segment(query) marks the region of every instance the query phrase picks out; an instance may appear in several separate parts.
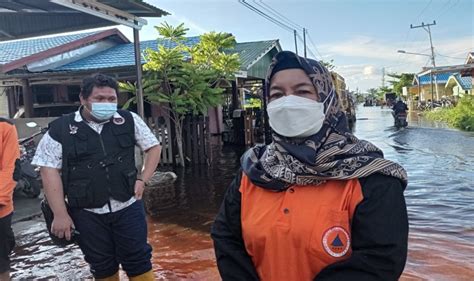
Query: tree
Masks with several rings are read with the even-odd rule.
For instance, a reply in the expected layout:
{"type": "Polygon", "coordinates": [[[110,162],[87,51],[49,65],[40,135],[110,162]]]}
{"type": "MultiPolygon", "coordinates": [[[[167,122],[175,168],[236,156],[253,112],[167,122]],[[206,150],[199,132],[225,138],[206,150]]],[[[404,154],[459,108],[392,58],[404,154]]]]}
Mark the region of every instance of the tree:
{"type": "Polygon", "coordinates": [[[334,61],[332,58],[330,61],[325,61],[321,60],[320,63],[328,69],[328,71],[332,71],[335,68],[334,61]]]}
{"type": "Polygon", "coordinates": [[[401,96],[403,91],[403,87],[406,87],[411,86],[414,78],[415,73],[405,73],[399,74],[395,73],[391,73],[387,75],[395,80],[392,80],[388,81],[392,86],[393,87],[393,91],[399,96],[401,96]]]}
{"type": "MultiPolygon", "coordinates": [[[[160,36],[159,40],[166,40],[172,47],[167,48],[162,44],[158,46],[158,50],[147,49],[144,54],[146,61],[144,68],[145,72],[143,81],[144,99],[148,102],[160,105],[164,112],[175,125],[175,133],[181,167],[185,165],[183,147],[183,122],[187,114],[193,115],[206,114],[209,108],[221,104],[223,101],[221,93],[225,90],[219,87],[221,81],[226,81],[233,78],[234,73],[238,72],[240,65],[240,60],[237,54],[229,54],[225,52],[235,47],[236,41],[232,34],[212,32],[201,35],[199,43],[193,46],[186,46],[184,42],[187,30],[182,23],[175,27],[165,22],[160,26],[155,26],[160,36]]],[[[135,85],[131,83],[121,83],[121,89],[135,93],[135,85]]],[[[135,101],[135,96],[127,102],[126,106],[135,101]]]]}

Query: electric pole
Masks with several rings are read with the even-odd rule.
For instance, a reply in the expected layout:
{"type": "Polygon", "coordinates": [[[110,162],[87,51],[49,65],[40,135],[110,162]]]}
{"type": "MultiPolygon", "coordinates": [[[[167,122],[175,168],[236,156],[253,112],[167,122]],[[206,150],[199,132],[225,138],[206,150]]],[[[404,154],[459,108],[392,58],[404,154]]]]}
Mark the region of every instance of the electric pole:
{"type": "Polygon", "coordinates": [[[306,30],[307,29],[303,28],[303,35],[304,51],[304,57],[307,58],[307,53],[306,38],[306,30]]]}
{"type": "Polygon", "coordinates": [[[297,56],[298,54],[297,39],[297,31],[295,30],[293,30],[294,32],[295,49],[295,52],[297,56]]]}
{"type": "Polygon", "coordinates": [[[410,28],[412,29],[419,28],[423,28],[427,33],[428,31],[430,41],[431,51],[431,59],[433,67],[436,67],[435,60],[435,56],[431,33],[430,26],[432,26],[436,25],[436,21],[432,21],[434,22],[430,24],[424,24],[422,21],[422,24],[418,26],[413,26],[411,23],[410,28]]]}
{"type": "MultiPolygon", "coordinates": [[[[434,23],[426,24],[422,22],[422,24],[418,26],[414,26],[410,23],[410,28],[412,29],[419,28],[423,28],[429,35],[431,51],[431,61],[434,69],[436,67],[435,60],[435,56],[430,27],[436,25],[436,21],[434,19],[433,22],[434,23]]],[[[430,73],[430,77],[431,85],[432,91],[431,89],[432,99],[432,104],[434,107],[433,103],[434,101],[433,92],[433,74],[431,70],[430,73]]],[[[439,99],[438,85],[436,79],[436,75],[434,75],[434,79],[436,90],[436,95],[438,101],[439,99]]]]}

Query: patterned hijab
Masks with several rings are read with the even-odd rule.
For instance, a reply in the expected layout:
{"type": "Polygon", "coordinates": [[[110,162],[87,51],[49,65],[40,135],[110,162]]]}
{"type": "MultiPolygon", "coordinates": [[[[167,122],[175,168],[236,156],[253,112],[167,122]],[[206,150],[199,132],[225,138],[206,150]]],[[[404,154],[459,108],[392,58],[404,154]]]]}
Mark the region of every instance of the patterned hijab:
{"type": "Polygon", "coordinates": [[[358,139],[348,129],[344,113],[340,110],[339,101],[330,74],[326,68],[317,61],[300,57],[289,51],[284,51],[277,54],[274,58],[267,74],[265,99],[268,97],[271,77],[280,69],[286,69],[285,65],[294,64],[295,58],[300,68],[304,70],[316,88],[319,101],[325,101],[326,118],[320,131],[314,135],[306,138],[287,138],[273,132],[272,141],[269,145],[258,145],[245,152],[241,159],[242,169],[254,184],[264,188],[280,191],[287,189],[292,185],[319,185],[329,180],[345,180],[369,176],[375,173],[379,173],[397,178],[402,181],[404,188],[407,184],[407,175],[405,170],[398,164],[383,158],[383,152],[370,142],[358,139]]]}

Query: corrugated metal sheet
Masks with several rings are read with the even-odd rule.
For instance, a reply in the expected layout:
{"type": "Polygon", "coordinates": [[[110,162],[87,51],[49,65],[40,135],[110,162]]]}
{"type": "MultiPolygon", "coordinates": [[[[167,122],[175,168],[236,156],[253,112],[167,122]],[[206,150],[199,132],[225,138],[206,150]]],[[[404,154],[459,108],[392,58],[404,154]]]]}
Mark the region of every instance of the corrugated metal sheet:
{"type": "MultiPolygon", "coordinates": [[[[135,65],[134,54],[134,47],[132,42],[128,44],[122,44],[97,54],[57,68],[53,71],[60,71],[87,70],[127,66],[131,66],[135,65]]],[[[175,46],[176,44],[168,40],[151,40],[140,42],[140,48],[142,52],[149,48],[157,50],[159,44],[169,48],[175,46]]],[[[185,40],[185,45],[192,46],[199,42],[199,37],[190,37],[185,40]]],[[[142,63],[146,62],[142,56],[142,63]]]]}
{"type": "Polygon", "coordinates": [[[69,43],[85,37],[89,36],[93,34],[99,33],[99,31],[95,32],[90,32],[71,35],[58,36],[47,38],[34,39],[24,40],[12,42],[6,42],[0,43],[0,64],[5,64],[46,50],[69,43]]]}
{"type": "MultiPolygon", "coordinates": [[[[441,73],[439,74],[433,75],[433,84],[435,80],[437,84],[445,84],[453,73],[441,73]]],[[[431,80],[430,75],[426,75],[419,77],[420,83],[422,85],[430,84],[431,82],[431,80]]]]}
{"type": "MultiPolygon", "coordinates": [[[[127,66],[132,66],[135,64],[133,43],[122,44],[103,52],[55,69],[53,71],[60,71],[87,70],[107,68],[127,66]]],[[[272,41],[265,41],[253,42],[237,43],[234,50],[230,53],[238,53],[241,59],[242,64],[241,69],[247,71],[249,66],[251,66],[262,58],[277,41],[276,39],[272,41]]],[[[163,45],[168,48],[175,46],[175,43],[168,40],[152,40],[148,41],[142,41],[140,44],[141,52],[148,48],[155,50],[157,49],[158,44],[163,45]]],[[[264,78],[266,69],[271,61],[272,54],[270,58],[265,60],[264,66],[255,65],[254,75],[248,74],[254,77],[264,78]]],[[[199,37],[188,37],[184,43],[188,46],[193,46],[199,42],[199,37]]],[[[142,63],[146,62],[142,57],[142,63]]]]}
{"type": "Polygon", "coordinates": [[[466,76],[462,77],[460,74],[456,74],[454,75],[456,79],[461,86],[463,90],[471,90],[472,88],[472,77],[470,76],[466,76]]]}

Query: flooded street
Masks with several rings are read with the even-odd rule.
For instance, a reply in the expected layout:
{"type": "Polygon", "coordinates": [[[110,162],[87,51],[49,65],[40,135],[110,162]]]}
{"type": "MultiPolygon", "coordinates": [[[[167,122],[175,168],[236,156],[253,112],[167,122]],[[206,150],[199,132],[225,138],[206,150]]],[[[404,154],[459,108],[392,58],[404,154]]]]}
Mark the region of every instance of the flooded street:
{"type": "MultiPolygon", "coordinates": [[[[359,107],[355,132],[357,137],[371,141],[384,151],[385,157],[398,162],[408,170],[409,185],[405,193],[410,221],[409,257],[402,280],[474,280],[474,170],[474,134],[440,127],[423,121],[412,115],[408,128],[398,131],[394,128],[390,110],[377,107],[359,107]]],[[[174,185],[166,187],[167,198],[159,199],[154,210],[155,215],[148,217],[149,239],[153,247],[153,261],[156,280],[220,280],[217,271],[209,232],[213,219],[223,197],[223,193],[237,171],[241,149],[232,147],[225,147],[214,150],[212,169],[201,167],[176,172],[178,178],[174,185]]],[[[37,221],[19,223],[16,227],[18,245],[12,258],[12,275],[14,279],[42,279],[57,278],[61,280],[92,278],[78,248],[59,248],[51,244],[39,218],[37,221]]]]}

